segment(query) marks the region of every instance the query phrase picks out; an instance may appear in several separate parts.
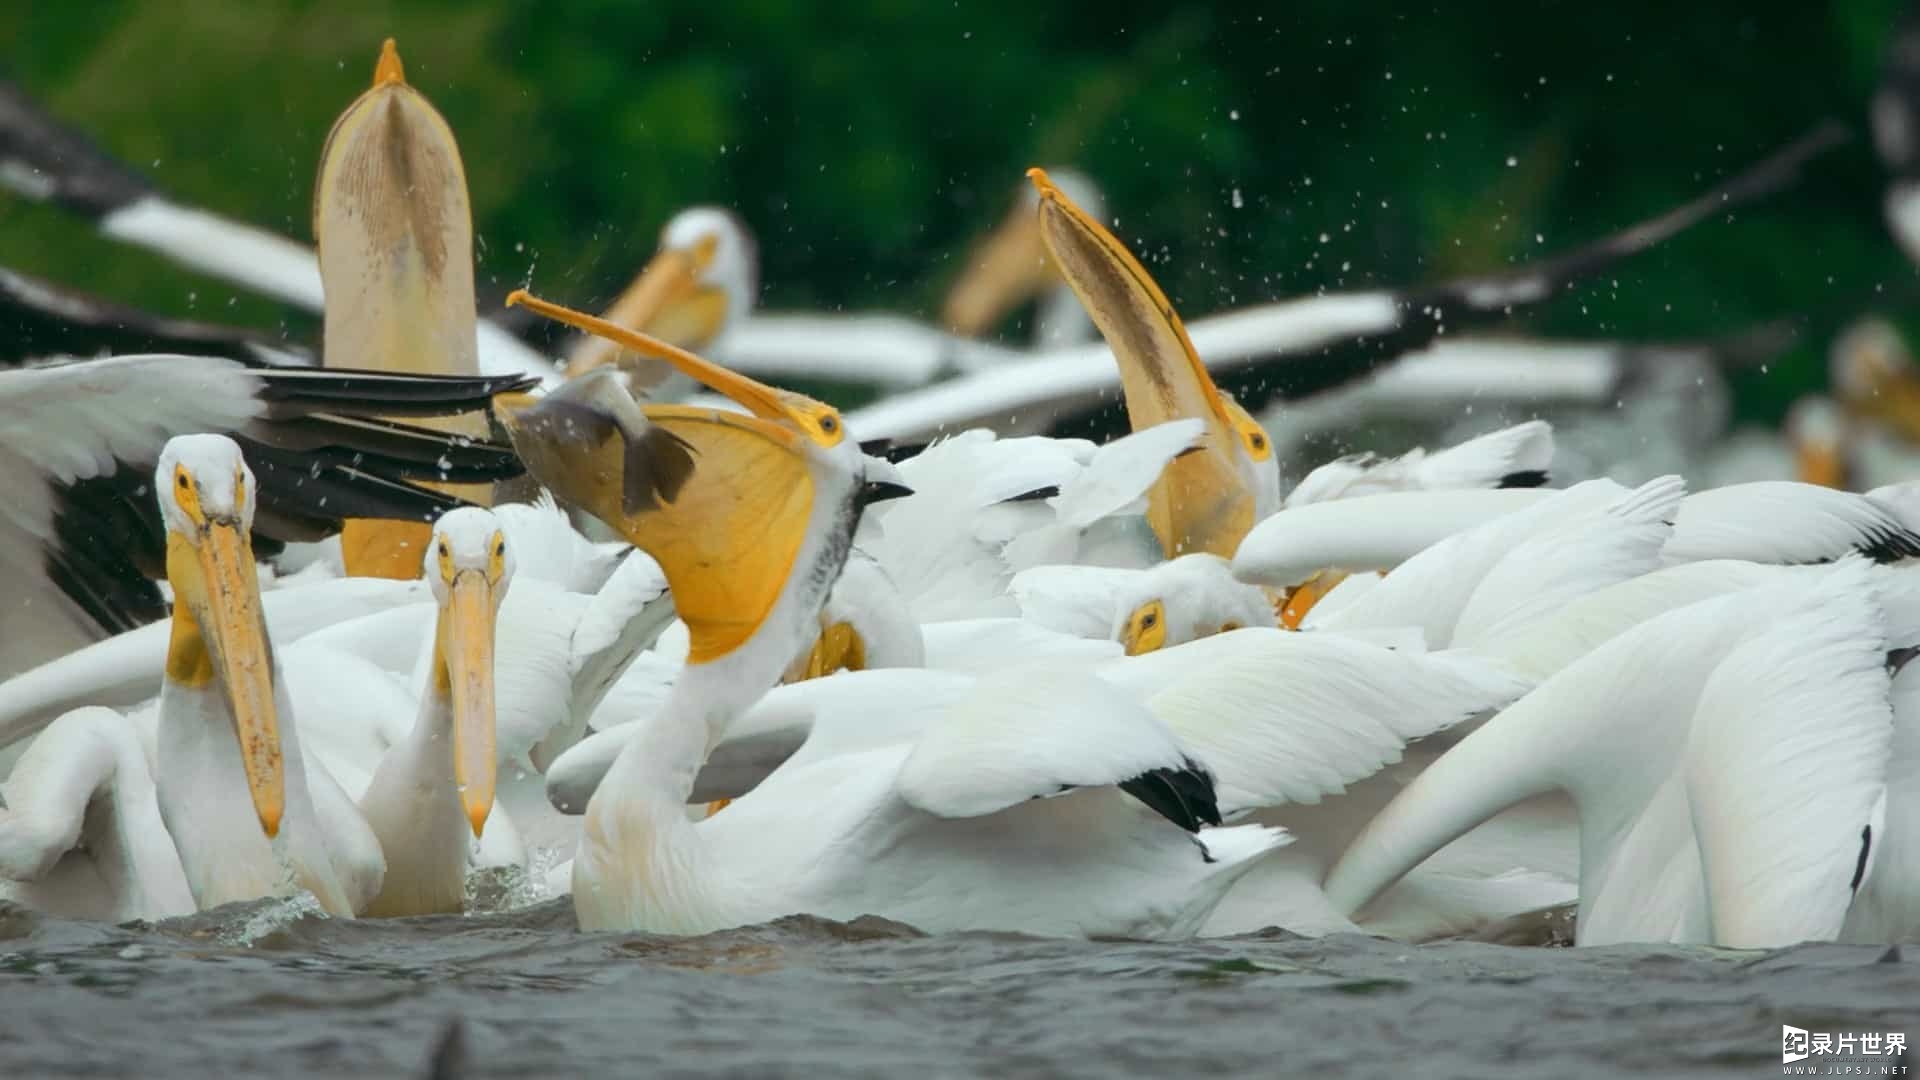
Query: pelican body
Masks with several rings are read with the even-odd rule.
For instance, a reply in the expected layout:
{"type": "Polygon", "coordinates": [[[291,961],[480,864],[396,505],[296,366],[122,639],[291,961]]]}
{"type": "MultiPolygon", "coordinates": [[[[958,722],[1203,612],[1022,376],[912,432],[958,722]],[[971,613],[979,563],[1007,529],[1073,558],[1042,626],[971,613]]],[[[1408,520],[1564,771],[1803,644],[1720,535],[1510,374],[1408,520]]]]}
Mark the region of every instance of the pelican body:
{"type": "Polygon", "coordinates": [[[311,891],[330,915],[352,916],[377,889],[385,866],[365,824],[323,770],[310,773],[291,721],[291,708],[266,635],[249,535],[256,501],[253,475],[233,442],[223,436],[199,435],[173,439],[162,454],[154,477],[168,531],[167,575],[176,598],[156,735],[156,792],[160,815],[176,846],[196,906],[205,909],[233,901],[287,893],[293,886],[311,891]]]}
{"type": "Polygon", "coordinates": [[[479,838],[493,806],[496,770],[494,712],[494,622],[512,575],[512,554],[491,513],[476,507],[451,511],[436,524],[423,571],[439,605],[426,684],[413,730],[382,757],[359,804],[386,857],[387,871],[381,890],[364,913],[374,917],[458,912],[464,909],[470,838],[479,838]]]}

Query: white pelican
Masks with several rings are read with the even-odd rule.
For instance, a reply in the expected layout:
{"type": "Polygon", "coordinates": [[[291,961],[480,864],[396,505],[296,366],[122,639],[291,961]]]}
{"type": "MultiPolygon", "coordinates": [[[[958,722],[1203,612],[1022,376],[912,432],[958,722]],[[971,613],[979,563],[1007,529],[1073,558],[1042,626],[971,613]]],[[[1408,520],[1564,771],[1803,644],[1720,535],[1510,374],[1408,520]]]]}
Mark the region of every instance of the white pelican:
{"type": "MultiPolygon", "coordinates": [[[[995,327],[1009,312],[1036,296],[1042,297],[1032,322],[1031,348],[1053,348],[1078,345],[1093,339],[1096,331],[1077,296],[1067,287],[1050,261],[1038,231],[1037,192],[1026,184],[1015,192],[1015,203],[1003,221],[965,257],[965,271],[949,290],[943,303],[942,320],[948,330],[964,337],[980,337],[995,327]]],[[[1104,199],[1097,185],[1085,174],[1067,167],[1047,170],[1052,182],[1096,222],[1106,218],[1104,199]]]]}
{"type": "MultiPolygon", "coordinates": [[[[156,475],[167,543],[167,574],[177,605],[172,619],[126,638],[165,637],[162,654],[135,658],[123,646],[116,670],[159,672],[157,705],[124,717],[105,709],[84,708],[62,715],[30,746],[6,787],[12,810],[0,813],[0,873],[18,882],[11,895],[47,910],[105,918],[158,918],[253,896],[280,894],[292,883],[311,890],[332,914],[353,915],[380,887],[384,864],[376,838],[326,771],[303,755],[288,705],[290,697],[269,645],[247,536],[260,496],[237,445],[220,435],[179,436],[165,446],[156,475]]],[[[300,618],[364,604],[364,597],[343,596],[328,604],[290,590],[300,618]]],[[[49,682],[67,681],[74,692],[103,666],[97,663],[49,665],[49,682]]],[[[333,582],[306,591],[406,593],[414,588],[398,582],[333,582]]],[[[96,648],[144,644],[120,639],[96,648]]]]}
{"type": "Polygon", "coordinates": [[[323,909],[336,916],[354,916],[377,894],[385,868],[377,841],[356,809],[322,768],[309,768],[300,748],[287,692],[276,670],[265,630],[248,534],[259,502],[251,470],[231,439],[203,434],[170,440],[154,473],[167,531],[167,570],[176,600],[156,733],[155,783],[158,806],[198,907],[284,893],[291,885],[313,892],[323,909]]]}
{"type": "MultiPolygon", "coordinates": [[[[494,590],[500,604],[488,673],[493,691],[488,740],[498,780],[497,804],[480,843],[481,866],[534,864],[566,857],[574,847],[578,824],[560,819],[545,803],[540,775],[548,762],[580,737],[603,702],[620,708],[627,669],[673,616],[658,569],[643,555],[631,552],[609,576],[591,564],[582,567],[569,555],[590,547],[566,526],[563,515],[549,503],[542,506],[503,505],[484,518],[460,514],[465,537],[448,536],[453,551],[477,547],[483,522],[490,521],[486,533],[505,543],[512,566],[512,591],[494,590]]],[[[278,660],[301,723],[307,752],[325,765],[349,794],[365,799],[376,772],[394,758],[445,765],[445,757],[418,751],[426,732],[413,718],[435,703],[438,628],[462,615],[421,586],[412,601],[317,629],[278,651],[278,660]]],[[[440,570],[432,546],[425,574],[430,581],[440,570]]],[[[281,590],[266,593],[269,606],[281,590]]]]}
{"type": "Polygon", "coordinates": [[[0,563],[12,587],[0,607],[0,677],[12,674],[165,614],[159,593],[148,579],[162,571],[165,535],[150,484],[152,468],[169,437],[194,432],[225,432],[238,441],[261,482],[256,534],[263,549],[329,535],[349,516],[428,519],[457,501],[407,482],[416,479],[488,480],[516,474],[520,466],[506,447],[373,419],[377,415],[431,416],[485,408],[492,394],[527,385],[518,379],[451,379],[366,372],[278,369],[226,358],[152,354],[0,371],[0,550],[0,563]]]}
{"type": "Polygon", "coordinates": [[[381,888],[363,913],[372,916],[396,916],[460,911],[464,907],[469,834],[479,839],[493,809],[495,786],[494,620],[513,576],[513,553],[492,514],[477,508],[461,508],[443,516],[433,527],[425,575],[439,604],[428,675],[411,733],[382,757],[358,803],[385,856],[386,872],[381,888]]]}
{"type": "Polygon", "coordinates": [[[1117,360],[1129,419],[1136,432],[1170,420],[1201,419],[1207,428],[1199,448],[1167,464],[1148,492],[1148,522],[1168,558],[1192,551],[1229,556],[1253,523],[1279,507],[1278,468],[1266,433],[1243,408],[1216,388],[1170,302],[1138,260],[1105,227],[1074,204],[1037,168],[1028,173],[1039,192],[1039,234],[1063,277],[1082,302],[1117,360]]]}
{"type": "MultiPolygon", "coordinates": [[[[376,64],[372,84],[336,119],[322,150],[314,190],[312,219],[324,295],[322,364],[421,373],[471,375],[479,372],[471,213],[463,163],[452,130],[428,100],[408,84],[394,40],[388,38],[376,64]]],[[[348,574],[407,579],[419,574],[429,528],[424,522],[349,520],[341,535],[343,564],[348,574]]],[[[488,433],[485,417],[452,416],[433,425],[470,438],[488,433]]],[[[449,491],[485,504],[493,501],[490,486],[472,486],[449,491]]]]}
{"type": "MultiPolygon", "coordinates": [[[[1753,589],[1663,614],[1601,645],[1468,736],[1406,788],[1344,853],[1326,881],[1326,893],[1340,911],[1353,911],[1447,840],[1516,800],[1556,790],[1568,792],[1580,814],[1580,944],[1664,940],[1767,948],[1838,936],[1882,838],[1893,720],[1885,660],[1890,622],[1862,560],[1849,560],[1812,578],[1753,589]]],[[[1914,633],[1911,612],[1895,620],[1914,633]]]]}
{"type": "MultiPolygon", "coordinates": [[[[1025,672],[986,689],[910,746],[834,758],[786,785],[764,784],[717,816],[693,823],[685,811],[697,770],[732,718],[764,693],[818,630],[817,620],[862,509],[865,459],[832,409],[655,345],[650,351],[751,409],[752,415],[678,407],[639,408],[612,398],[614,383],[568,387],[509,421],[524,458],[555,491],[606,520],[660,562],[689,635],[689,655],[661,712],[640,721],[589,804],[573,873],[574,902],[583,927],[702,932],[804,910],[839,918],[872,911],[935,929],[978,927],[1074,933],[1189,934],[1232,878],[1282,837],[1261,827],[1211,830],[1210,784],[1148,715],[1096,680],[1064,673],[1025,672]],[[1176,828],[1124,800],[1114,787],[1126,787],[1181,827],[1176,828]],[[966,902],[932,881],[966,879],[966,902]],[[733,567],[720,581],[706,568],[733,567]],[[807,814],[790,810],[803,792],[807,814]]],[[[529,300],[534,309],[643,348],[646,339],[529,300]]]]}

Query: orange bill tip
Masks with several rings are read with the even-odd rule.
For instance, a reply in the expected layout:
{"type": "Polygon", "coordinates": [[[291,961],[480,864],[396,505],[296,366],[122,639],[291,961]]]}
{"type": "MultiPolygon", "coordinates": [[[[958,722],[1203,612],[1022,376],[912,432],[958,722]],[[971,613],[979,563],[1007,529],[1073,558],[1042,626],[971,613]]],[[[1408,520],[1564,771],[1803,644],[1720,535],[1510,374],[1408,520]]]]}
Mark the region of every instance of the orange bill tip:
{"type": "Polygon", "coordinates": [[[389,37],[384,40],[373,78],[373,86],[378,87],[405,83],[404,67],[398,52],[396,39],[389,37]]]}

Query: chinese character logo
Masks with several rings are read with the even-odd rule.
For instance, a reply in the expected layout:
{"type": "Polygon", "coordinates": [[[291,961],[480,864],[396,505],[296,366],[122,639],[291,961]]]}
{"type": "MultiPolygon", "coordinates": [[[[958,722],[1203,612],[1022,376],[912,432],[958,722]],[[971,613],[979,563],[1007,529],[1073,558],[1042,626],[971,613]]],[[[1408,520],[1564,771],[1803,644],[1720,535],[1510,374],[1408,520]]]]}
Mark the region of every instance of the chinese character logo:
{"type": "Polygon", "coordinates": [[[1807,1058],[1810,1052],[1809,1043],[1809,1032],[1804,1029],[1783,1025],[1782,1059],[1784,1063],[1796,1062],[1807,1058]]]}

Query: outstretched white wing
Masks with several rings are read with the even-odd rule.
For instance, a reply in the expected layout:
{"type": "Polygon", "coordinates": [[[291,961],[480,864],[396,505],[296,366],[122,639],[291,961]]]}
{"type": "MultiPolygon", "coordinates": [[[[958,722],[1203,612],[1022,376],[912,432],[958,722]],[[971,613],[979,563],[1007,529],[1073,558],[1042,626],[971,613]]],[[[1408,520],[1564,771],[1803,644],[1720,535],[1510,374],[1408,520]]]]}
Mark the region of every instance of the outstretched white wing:
{"type": "Polygon", "coordinates": [[[1892,723],[1881,620],[1870,595],[1844,591],[1758,634],[1733,650],[1714,671],[1702,692],[1686,751],[1686,785],[1715,943],[1739,948],[1767,948],[1814,940],[1831,940],[1839,933],[1876,845],[1887,841],[1883,820],[1892,723]]]}
{"type": "Polygon", "coordinates": [[[1407,743],[1434,734],[1479,713],[1502,707],[1521,694],[1523,684],[1470,657],[1457,654],[1409,654],[1334,635],[1240,631],[1223,637],[1247,637],[1252,645],[1205,664],[1200,664],[1149,699],[1149,706],[1184,746],[1215,773],[1222,813],[1290,803],[1313,804],[1399,760],[1407,743]]]}

